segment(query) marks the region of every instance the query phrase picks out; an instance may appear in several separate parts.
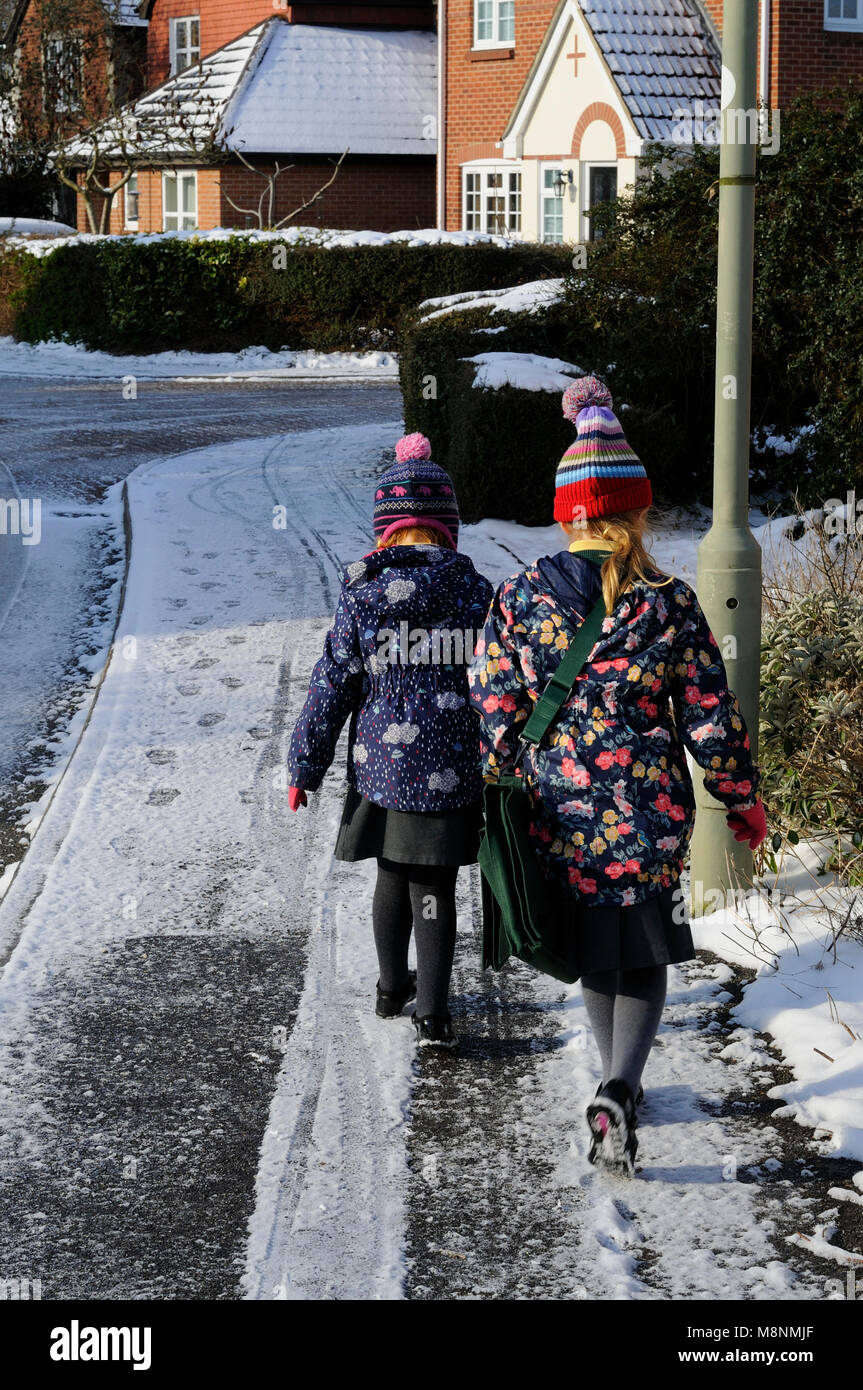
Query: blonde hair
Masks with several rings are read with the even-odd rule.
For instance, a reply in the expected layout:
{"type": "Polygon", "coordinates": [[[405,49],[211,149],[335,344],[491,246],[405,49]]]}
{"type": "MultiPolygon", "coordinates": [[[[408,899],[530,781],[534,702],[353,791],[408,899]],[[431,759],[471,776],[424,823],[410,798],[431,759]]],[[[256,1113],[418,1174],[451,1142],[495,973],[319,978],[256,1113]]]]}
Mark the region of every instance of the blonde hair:
{"type": "MultiPolygon", "coordinates": [[[[661,587],[674,581],[672,576],[659,580],[648,578],[649,573],[661,573],[645,545],[644,533],[647,528],[648,509],[641,508],[622,512],[614,515],[588,518],[586,534],[609,541],[614,548],[601,568],[602,589],[607,615],[613,613],[621,594],[637,582],[652,587],[661,587]]],[[[585,526],[565,525],[566,533],[574,537],[585,535],[585,526]]]]}
{"type": "Polygon", "coordinates": [[[406,526],[394,531],[384,540],[378,542],[376,548],[387,548],[394,545],[411,544],[424,544],[445,545],[453,549],[451,542],[443,533],[430,526],[406,526]]]}

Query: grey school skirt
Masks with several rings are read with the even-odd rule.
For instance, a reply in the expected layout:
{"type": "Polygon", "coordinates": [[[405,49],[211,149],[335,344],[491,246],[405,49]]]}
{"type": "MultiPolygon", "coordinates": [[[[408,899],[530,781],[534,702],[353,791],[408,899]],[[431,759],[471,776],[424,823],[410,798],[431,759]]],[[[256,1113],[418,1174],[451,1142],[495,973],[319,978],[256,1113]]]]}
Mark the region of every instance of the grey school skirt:
{"type": "Polygon", "coordinates": [[[353,861],[369,858],[383,858],[393,862],[424,865],[458,866],[475,863],[479,846],[479,832],[482,821],[482,804],[480,800],[471,806],[438,813],[396,811],[377,805],[349,786],[346,795],[334,853],[338,860],[353,861]]]}

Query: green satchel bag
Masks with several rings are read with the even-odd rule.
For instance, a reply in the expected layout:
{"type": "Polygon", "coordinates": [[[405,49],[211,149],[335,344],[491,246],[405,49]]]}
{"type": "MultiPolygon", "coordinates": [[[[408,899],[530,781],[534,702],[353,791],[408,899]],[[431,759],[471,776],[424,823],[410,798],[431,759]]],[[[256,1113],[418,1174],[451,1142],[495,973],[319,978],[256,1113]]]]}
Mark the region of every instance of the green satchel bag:
{"type": "MultiPolygon", "coordinates": [[[[558,885],[543,873],[529,831],[535,813],[523,779],[510,774],[501,777],[498,782],[484,784],[484,825],[480,835],[478,858],[481,874],[483,919],[482,968],[500,969],[510,956],[518,957],[536,969],[568,984],[579,978],[577,947],[570,924],[572,899],[562,884],[558,885]]],[[[598,637],[606,613],[602,595],[582,623],[571,646],[546,685],[519,737],[521,758],[525,745],[537,746],[557,716],[598,637]]],[[[579,554],[600,565],[609,556],[607,551],[583,551],[579,554]]]]}

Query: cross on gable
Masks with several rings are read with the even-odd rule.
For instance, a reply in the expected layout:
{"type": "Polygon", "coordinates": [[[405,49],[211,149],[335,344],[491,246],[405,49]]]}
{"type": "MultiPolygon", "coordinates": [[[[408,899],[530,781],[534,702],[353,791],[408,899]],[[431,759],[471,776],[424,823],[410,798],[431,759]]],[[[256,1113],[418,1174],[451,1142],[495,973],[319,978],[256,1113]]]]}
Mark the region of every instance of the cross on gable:
{"type": "Polygon", "coordinates": [[[579,51],[577,36],[574,41],[574,51],[565,55],[568,58],[572,58],[574,61],[574,76],[578,77],[578,59],[587,57],[587,53],[579,51]]]}

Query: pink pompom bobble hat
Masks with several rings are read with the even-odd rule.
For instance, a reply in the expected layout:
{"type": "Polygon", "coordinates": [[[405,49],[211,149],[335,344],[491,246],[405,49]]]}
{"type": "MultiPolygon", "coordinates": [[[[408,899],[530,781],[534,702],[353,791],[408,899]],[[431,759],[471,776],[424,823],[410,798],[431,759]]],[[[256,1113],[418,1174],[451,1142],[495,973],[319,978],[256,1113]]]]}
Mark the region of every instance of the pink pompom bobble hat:
{"type": "Polygon", "coordinates": [[[419,432],[402,437],[395,446],[396,461],[381,478],[375,493],[373,518],[375,539],[378,544],[384,541],[396,530],[411,526],[431,527],[439,532],[456,549],[458,544],[459,514],[455,490],[448,474],[430,459],[431,447],[429,440],[419,432]]]}

